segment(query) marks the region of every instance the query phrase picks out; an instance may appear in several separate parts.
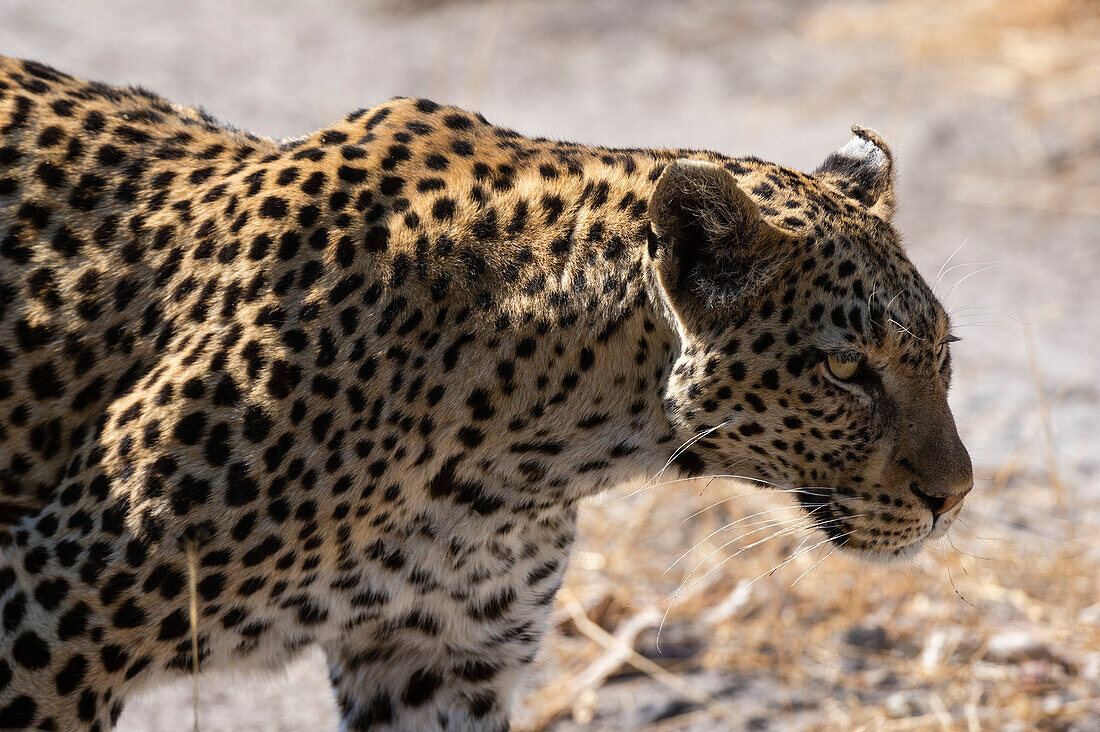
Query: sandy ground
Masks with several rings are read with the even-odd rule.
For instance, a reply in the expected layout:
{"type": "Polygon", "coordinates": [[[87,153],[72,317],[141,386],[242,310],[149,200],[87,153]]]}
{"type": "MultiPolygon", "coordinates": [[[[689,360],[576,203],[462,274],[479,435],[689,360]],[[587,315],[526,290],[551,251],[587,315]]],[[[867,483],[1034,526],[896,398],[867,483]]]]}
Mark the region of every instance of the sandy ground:
{"type": "MultiPolygon", "coordinates": [[[[446,2],[419,0],[296,2],[285,0],[192,0],[187,2],[1,0],[0,54],[39,59],[70,73],[113,83],[145,85],[178,102],[201,105],[224,121],[275,137],[298,135],[394,95],[422,95],[480,110],[492,121],[529,133],[610,145],[710,148],[733,154],[751,154],[808,170],[846,140],[853,122],[876,127],[891,144],[899,161],[901,209],[895,222],[906,237],[911,257],[931,281],[958,248],[936,288],[955,315],[962,342],[955,347],[956,378],[952,401],[964,439],[972,450],[979,480],[970,524],[1003,519],[1004,506],[982,503],[982,488],[997,482],[1002,501],[1012,501],[1013,484],[1061,483],[1079,519],[1094,532],[1100,507],[1100,391],[1095,382],[1100,355],[1100,112],[1095,81],[1064,98],[1045,96],[1019,58],[969,61],[911,54],[896,37],[846,28],[851,8],[769,0],[732,3],[649,0],[446,2]],[[1043,428],[1041,402],[1050,408],[1049,441],[1043,428]]],[[[200,691],[204,730],[323,730],[336,724],[319,654],[311,654],[274,679],[203,678],[200,691]]],[[[152,691],[127,705],[122,730],[190,730],[190,685],[152,691]]],[[[746,679],[742,699],[761,698],[746,679]]],[[[1057,502],[1039,497],[1040,510],[1053,511],[1057,502]]],[[[1094,45],[1087,74],[1099,74],[1094,45]]]]}

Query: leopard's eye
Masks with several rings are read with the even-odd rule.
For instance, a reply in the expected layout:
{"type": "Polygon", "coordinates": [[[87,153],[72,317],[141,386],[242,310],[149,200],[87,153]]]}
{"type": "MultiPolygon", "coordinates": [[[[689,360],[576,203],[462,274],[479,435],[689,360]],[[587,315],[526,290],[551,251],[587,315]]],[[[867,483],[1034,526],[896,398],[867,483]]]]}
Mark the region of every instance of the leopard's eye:
{"type": "Polygon", "coordinates": [[[835,356],[830,355],[827,359],[827,366],[832,376],[842,381],[846,381],[852,378],[858,372],[862,359],[845,360],[835,356]]]}

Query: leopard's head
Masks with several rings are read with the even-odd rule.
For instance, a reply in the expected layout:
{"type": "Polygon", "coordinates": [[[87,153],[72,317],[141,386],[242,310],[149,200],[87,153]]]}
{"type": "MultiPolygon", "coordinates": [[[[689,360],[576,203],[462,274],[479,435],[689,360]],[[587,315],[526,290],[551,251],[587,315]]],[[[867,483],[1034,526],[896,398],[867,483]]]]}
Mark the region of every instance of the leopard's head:
{"type": "Polygon", "coordinates": [[[665,168],[649,201],[651,288],[678,336],[680,349],[665,391],[665,412],[685,444],[675,459],[687,473],[744,476],[791,490],[820,529],[837,545],[878,558],[910,556],[927,540],[946,533],[972,483],[972,466],[948,406],[951,331],[947,313],[907,257],[890,220],[894,205],[892,154],[873,132],[855,127],[856,136],[809,176],[758,161],[676,160],[665,168]]]}

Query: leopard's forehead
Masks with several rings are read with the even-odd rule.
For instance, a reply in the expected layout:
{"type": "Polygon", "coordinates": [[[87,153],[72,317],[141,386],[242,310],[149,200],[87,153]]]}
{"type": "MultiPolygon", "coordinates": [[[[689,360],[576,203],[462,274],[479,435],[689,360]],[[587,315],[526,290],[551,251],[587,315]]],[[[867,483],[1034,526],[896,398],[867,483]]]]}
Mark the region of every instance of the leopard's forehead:
{"type": "Polygon", "coordinates": [[[882,224],[881,220],[857,202],[813,175],[752,157],[724,161],[723,165],[734,177],[739,185],[759,206],[761,214],[767,223],[789,233],[809,238],[821,238],[822,234],[838,228],[862,229],[882,224]]]}
{"type": "Polygon", "coordinates": [[[854,330],[863,333],[861,347],[887,350],[903,360],[921,360],[923,354],[934,354],[950,329],[950,318],[930,287],[907,256],[900,236],[892,225],[817,176],[751,157],[719,160],[757,204],[765,223],[792,236],[792,269],[776,292],[777,306],[800,307],[812,312],[811,322],[820,322],[827,339],[862,320],[854,330]]]}

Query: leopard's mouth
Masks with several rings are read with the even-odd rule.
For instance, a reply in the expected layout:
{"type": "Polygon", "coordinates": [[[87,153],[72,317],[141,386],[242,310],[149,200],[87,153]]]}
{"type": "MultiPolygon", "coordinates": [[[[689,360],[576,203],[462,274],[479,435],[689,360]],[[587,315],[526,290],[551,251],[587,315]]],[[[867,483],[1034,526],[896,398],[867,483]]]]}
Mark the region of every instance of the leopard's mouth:
{"type": "Polygon", "coordinates": [[[947,512],[934,516],[932,526],[923,541],[938,539],[944,537],[961,512],[964,503],[960,502],[956,507],[947,512]]]}
{"type": "Polygon", "coordinates": [[[814,528],[823,533],[831,545],[843,552],[866,561],[880,563],[906,560],[916,556],[928,542],[945,536],[961,511],[962,502],[949,511],[937,515],[931,511],[922,510],[912,525],[919,529],[911,534],[904,531],[902,536],[893,536],[881,527],[866,524],[860,519],[864,517],[859,511],[854,511],[839,500],[835,494],[827,500],[800,494],[800,504],[813,520],[814,528]]]}

